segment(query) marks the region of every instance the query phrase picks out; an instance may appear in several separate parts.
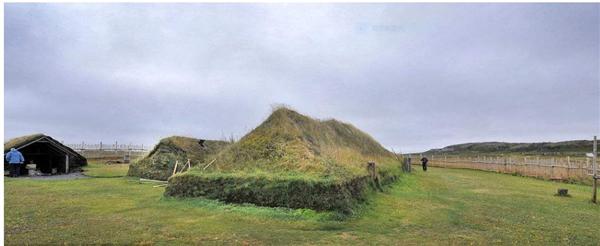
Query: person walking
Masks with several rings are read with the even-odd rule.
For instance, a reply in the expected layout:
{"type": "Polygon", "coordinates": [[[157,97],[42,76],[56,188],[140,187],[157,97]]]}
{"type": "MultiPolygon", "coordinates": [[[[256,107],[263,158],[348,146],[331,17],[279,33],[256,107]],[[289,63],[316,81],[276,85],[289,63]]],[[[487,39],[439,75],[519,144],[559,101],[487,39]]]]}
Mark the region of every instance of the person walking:
{"type": "Polygon", "coordinates": [[[19,176],[20,168],[20,164],[24,163],[24,159],[23,155],[19,151],[14,148],[10,148],[12,149],[7,153],[5,158],[8,163],[9,163],[10,171],[10,176],[13,177],[17,177],[19,176]]]}
{"type": "Polygon", "coordinates": [[[427,166],[428,160],[425,156],[421,158],[422,165],[423,171],[427,171],[427,166]]]}

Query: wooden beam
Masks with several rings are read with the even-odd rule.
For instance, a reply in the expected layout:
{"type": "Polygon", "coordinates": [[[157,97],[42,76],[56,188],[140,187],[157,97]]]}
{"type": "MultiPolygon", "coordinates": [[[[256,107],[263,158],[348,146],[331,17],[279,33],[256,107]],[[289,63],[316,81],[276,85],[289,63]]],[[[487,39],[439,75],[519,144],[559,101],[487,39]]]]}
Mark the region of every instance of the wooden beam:
{"type": "Polygon", "coordinates": [[[173,171],[172,176],[175,174],[176,174],[178,163],[178,161],[176,160],[173,171]]]}
{"type": "Polygon", "coordinates": [[[168,181],[159,180],[155,180],[151,179],[140,178],[139,182],[151,182],[164,183],[168,183],[168,181]]]}
{"type": "Polygon", "coordinates": [[[69,156],[67,153],[65,156],[65,173],[69,173],[69,156]]]}
{"type": "Polygon", "coordinates": [[[216,159],[213,159],[210,163],[203,168],[203,170],[204,170],[210,166],[213,162],[215,162],[216,159]]]}

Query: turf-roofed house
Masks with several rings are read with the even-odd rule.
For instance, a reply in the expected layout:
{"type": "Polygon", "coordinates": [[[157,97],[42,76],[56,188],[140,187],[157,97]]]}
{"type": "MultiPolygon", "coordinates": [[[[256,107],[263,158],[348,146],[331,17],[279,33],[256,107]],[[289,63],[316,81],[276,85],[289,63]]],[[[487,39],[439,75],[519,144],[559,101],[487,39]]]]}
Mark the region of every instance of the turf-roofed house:
{"type": "MultiPolygon", "coordinates": [[[[87,159],[75,151],[49,136],[42,134],[33,134],[30,135],[14,138],[4,143],[4,151],[5,155],[12,148],[19,150],[23,155],[25,160],[25,164],[35,164],[35,168],[42,174],[56,174],[67,173],[81,170],[81,167],[87,165],[87,159]]],[[[27,174],[26,165],[20,165],[20,175],[24,175],[27,174]]],[[[5,159],[4,166],[5,173],[9,169],[8,164],[5,159]]]]}
{"type": "Polygon", "coordinates": [[[236,142],[226,147],[216,155],[213,164],[176,174],[169,178],[169,183],[165,191],[166,195],[180,197],[203,197],[237,203],[251,203],[262,206],[298,208],[351,212],[356,203],[364,200],[369,190],[381,190],[383,186],[396,180],[400,176],[401,164],[395,155],[383,147],[370,136],[351,125],[333,119],[323,121],[310,118],[287,108],[278,108],[263,123],[236,142]]]}
{"type": "Polygon", "coordinates": [[[209,160],[212,157],[230,143],[225,141],[199,139],[180,136],[172,136],[160,140],[158,144],[143,158],[131,164],[128,171],[128,176],[133,176],[150,179],[161,180],[166,180],[172,175],[174,171],[186,170],[188,162],[190,167],[194,167],[209,160]],[[177,170],[175,166],[177,163],[177,170]]]}

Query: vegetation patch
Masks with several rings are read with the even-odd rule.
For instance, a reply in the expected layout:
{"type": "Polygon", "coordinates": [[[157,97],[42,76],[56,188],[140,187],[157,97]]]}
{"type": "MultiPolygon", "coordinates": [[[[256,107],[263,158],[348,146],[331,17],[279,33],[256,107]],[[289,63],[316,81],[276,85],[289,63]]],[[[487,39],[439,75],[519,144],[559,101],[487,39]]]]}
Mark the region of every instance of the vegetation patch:
{"type": "Polygon", "coordinates": [[[150,179],[166,180],[172,175],[176,161],[179,164],[179,168],[183,168],[189,160],[191,166],[195,166],[205,162],[208,159],[230,143],[225,141],[205,140],[179,136],[173,136],[167,138],[161,139],[159,143],[148,153],[148,155],[133,163],[129,166],[128,175],[150,179]]]}
{"type": "Polygon", "coordinates": [[[126,176],[128,171],[128,164],[107,164],[102,162],[96,161],[90,161],[87,166],[83,168],[84,174],[86,176],[100,178],[113,178],[126,176]]]}
{"type": "Polygon", "coordinates": [[[233,175],[212,175],[185,175],[173,179],[166,190],[166,194],[171,196],[194,197],[202,196],[208,198],[237,203],[251,203],[262,206],[298,208],[309,208],[317,210],[339,210],[346,211],[350,209],[354,201],[362,198],[366,182],[360,178],[345,182],[336,180],[316,180],[288,177],[271,178],[267,176],[247,176],[237,177],[233,175]]]}
{"type": "Polygon", "coordinates": [[[572,140],[574,141],[550,142],[528,143],[487,142],[475,143],[468,143],[452,145],[439,149],[433,149],[422,153],[428,155],[434,154],[459,155],[481,155],[479,154],[494,155],[510,154],[513,155],[550,155],[565,156],[569,155],[574,156],[582,156],[592,151],[592,141],[588,140],[572,140]]]}
{"type": "Polygon", "coordinates": [[[300,114],[288,108],[278,108],[260,125],[237,142],[226,147],[216,155],[214,164],[201,168],[194,168],[190,171],[171,177],[165,195],[180,197],[205,197],[228,202],[243,203],[252,203],[263,206],[298,208],[309,208],[317,210],[333,210],[351,213],[354,204],[363,200],[370,187],[381,190],[383,185],[393,182],[399,177],[401,163],[394,154],[385,149],[370,136],[351,125],[334,120],[320,121],[300,114]],[[377,163],[370,173],[366,166],[368,162],[377,163]]]}

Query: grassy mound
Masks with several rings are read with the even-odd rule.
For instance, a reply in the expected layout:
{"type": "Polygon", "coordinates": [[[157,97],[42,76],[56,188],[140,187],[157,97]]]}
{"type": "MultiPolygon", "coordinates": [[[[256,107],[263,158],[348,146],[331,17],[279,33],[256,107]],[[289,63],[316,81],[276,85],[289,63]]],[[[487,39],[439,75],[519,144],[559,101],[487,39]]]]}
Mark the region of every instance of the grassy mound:
{"type": "Polygon", "coordinates": [[[313,119],[286,108],[280,108],[275,111],[260,125],[237,142],[228,146],[216,155],[216,162],[207,169],[193,169],[183,174],[176,175],[169,179],[170,183],[166,191],[166,195],[188,197],[203,196],[231,202],[298,208],[311,208],[319,210],[334,210],[349,211],[355,201],[362,200],[368,187],[389,183],[397,178],[400,168],[400,163],[393,154],[385,149],[370,136],[351,125],[334,120],[321,121],[313,119]],[[377,178],[373,179],[366,169],[369,161],[377,163],[377,178]]]}
{"type": "Polygon", "coordinates": [[[166,180],[170,177],[173,171],[176,160],[181,164],[185,164],[189,158],[192,166],[207,162],[214,155],[229,144],[229,142],[222,141],[204,140],[178,136],[172,136],[161,140],[145,157],[131,164],[128,171],[128,176],[134,176],[151,179],[166,180]]]}

